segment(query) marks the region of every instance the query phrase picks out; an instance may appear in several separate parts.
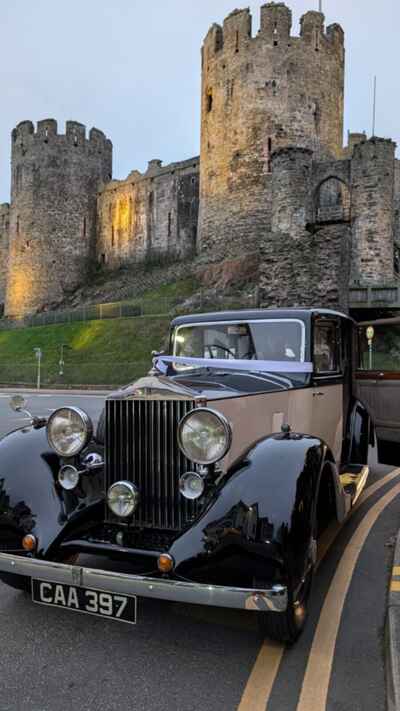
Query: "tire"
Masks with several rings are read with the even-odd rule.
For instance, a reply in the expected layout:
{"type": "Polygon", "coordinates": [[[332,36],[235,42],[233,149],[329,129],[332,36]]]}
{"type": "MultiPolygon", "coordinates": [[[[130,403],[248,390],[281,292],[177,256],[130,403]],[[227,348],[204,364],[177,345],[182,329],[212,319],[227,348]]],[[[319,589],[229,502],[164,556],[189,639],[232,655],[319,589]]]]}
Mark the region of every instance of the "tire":
{"type": "Polygon", "coordinates": [[[308,617],[308,605],[311,592],[313,577],[313,568],[310,568],[295,600],[293,592],[289,587],[288,594],[288,606],[286,612],[262,612],[258,613],[258,622],[259,630],[263,638],[267,637],[273,640],[290,646],[295,643],[303,631],[308,617]]]}

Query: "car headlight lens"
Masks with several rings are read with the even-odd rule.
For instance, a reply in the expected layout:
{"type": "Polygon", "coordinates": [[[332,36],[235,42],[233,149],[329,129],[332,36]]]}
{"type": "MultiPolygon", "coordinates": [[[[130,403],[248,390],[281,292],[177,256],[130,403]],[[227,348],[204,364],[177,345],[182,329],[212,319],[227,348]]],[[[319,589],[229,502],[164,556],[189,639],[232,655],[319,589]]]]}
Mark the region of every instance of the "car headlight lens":
{"type": "Polygon", "coordinates": [[[225,418],[219,413],[207,408],[199,408],[187,414],[181,421],[179,426],[178,435],[179,446],[186,457],[191,461],[200,464],[207,465],[215,463],[221,460],[227,453],[231,445],[232,434],[230,425],[225,418]]]}
{"type": "Polygon", "coordinates": [[[185,498],[189,500],[195,500],[199,498],[203,495],[205,488],[205,483],[204,478],[195,472],[187,472],[180,478],[179,487],[181,495],[185,498]]]}
{"type": "Polygon", "coordinates": [[[121,518],[126,518],[132,515],[136,509],[139,503],[140,497],[139,491],[135,485],[129,482],[122,481],[114,484],[109,488],[107,495],[107,502],[110,509],[115,515],[121,518]]]}
{"type": "Polygon", "coordinates": [[[47,435],[50,446],[62,457],[73,457],[80,453],[87,445],[92,437],[93,429],[92,423],[87,414],[78,408],[70,407],[65,407],[54,411],[50,417],[47,424],[47,435]]]}
{"type": "Polygon", "coordinates": [[[65,490],[70,491],[76,488],[79,482],[80,478],[80,474],[78,470],[74,467],[70,465],[66,465],[60,469],[58,476],[58,480],[60,484],[65,490]]]}

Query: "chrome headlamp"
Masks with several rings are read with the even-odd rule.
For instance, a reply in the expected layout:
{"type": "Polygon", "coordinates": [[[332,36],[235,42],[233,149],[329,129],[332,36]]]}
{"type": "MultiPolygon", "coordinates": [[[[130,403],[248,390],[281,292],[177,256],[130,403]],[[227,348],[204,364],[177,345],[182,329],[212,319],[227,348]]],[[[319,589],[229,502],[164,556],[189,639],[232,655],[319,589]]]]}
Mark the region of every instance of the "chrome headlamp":
{"type": "Polygon", "coordinates": [[[191,461],[203,465],[211,465],[223,459],[229,450],[231,445],[232,435],[231,427],[225,417],[216,411],[206,408],[198,408],[188,413],[181,421],[178,430],[178,441],[180,448],[185,456],[191,461]]]}
{"type": "Polygon", "coordinates": [[[72,491],[78,486],[80,479],[80,474],[78,470],[74,466],[70,465],[64,465],[60,470],[58,474],[58,481],[62,488],[68,491],[72,491]]]}
{"type": "Polygon", "coordinates": [[[110,487],[107,493],[107,503],[112,513],[121,518],[127,518],[134,513],[139,504],[140,498],[140,494],[138,488],[132,483],[125,481],[117,482],[110,487]]]}
{"type": "Polygon", "coordinates": [[[50,446],[56,451],[59,456],[67,458],[76,456],[88,445],[93,433],[93,426],[90,418],[85,412],[75,407],[66,407],[55,410],[51,415],[47,424],[47,435],[50,446]]]}

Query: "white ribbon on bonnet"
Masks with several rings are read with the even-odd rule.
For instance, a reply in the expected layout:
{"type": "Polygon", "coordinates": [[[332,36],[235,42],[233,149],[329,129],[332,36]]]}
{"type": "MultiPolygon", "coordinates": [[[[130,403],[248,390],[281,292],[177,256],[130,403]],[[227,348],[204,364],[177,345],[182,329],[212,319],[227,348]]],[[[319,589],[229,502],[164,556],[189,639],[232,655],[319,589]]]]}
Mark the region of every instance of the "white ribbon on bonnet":
{"type": "Polygon", "coordinates": [[[153,360],[153,365],[161,373],[166,374],[168,369],[168,364],[175,363],[179,365],[227,370],[252,372],[261,373],[265,372],[270,373],[292,373],[305,374],[312,373],[314,368],[313,363],[309,362],[291,361],[276,361],[256,360],[196,358],[172,356],[166,356],[159,354],[153,360]]]}

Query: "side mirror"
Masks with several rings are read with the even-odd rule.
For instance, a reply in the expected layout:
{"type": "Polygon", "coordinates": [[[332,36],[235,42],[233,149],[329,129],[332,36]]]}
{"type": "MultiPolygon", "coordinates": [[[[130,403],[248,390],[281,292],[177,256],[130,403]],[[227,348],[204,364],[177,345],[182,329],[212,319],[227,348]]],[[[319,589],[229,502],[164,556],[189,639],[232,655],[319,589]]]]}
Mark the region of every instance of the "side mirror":
{"type": "Polygon", "coordinates": [[[21,395],[15,395],[10,398],[9,404],[12,410],[16,412],[20,412],[26,409],[26,403],[27,405],[25,398],[21,395]]]}
{"type": "Polygon", "coordinates": [[[48,419],[38,417],[31,414],[26,408],[27,402],[22,395],[15,395],[10,398],[9,404],[11,409],[15,412],[21,413],[27,416],[30,420],[30,426],[33,426],[36,430],[46,425],[48,419]]]}

